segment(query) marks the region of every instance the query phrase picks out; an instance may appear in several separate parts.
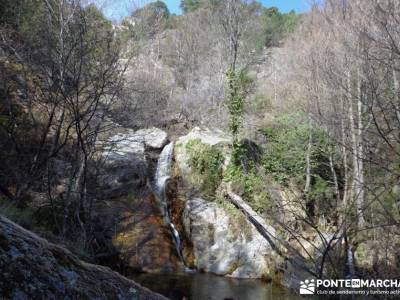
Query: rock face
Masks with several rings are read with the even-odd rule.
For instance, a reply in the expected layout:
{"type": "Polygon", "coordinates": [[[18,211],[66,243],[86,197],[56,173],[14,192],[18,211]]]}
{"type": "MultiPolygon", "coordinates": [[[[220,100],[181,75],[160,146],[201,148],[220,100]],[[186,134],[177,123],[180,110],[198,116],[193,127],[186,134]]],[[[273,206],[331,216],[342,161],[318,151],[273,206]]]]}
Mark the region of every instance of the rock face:
{"type": "Polygon", "coordinates": [[[102,154],[105,162],[105,166],[100,179],[100,185],[102,186],[103,194],[110,197],[116,197],[124,195],[135,189],[138,189],[146,183],[147,173],[147,167],[145,153],[145,146],[142,138],[134,134],[126,133],[128,134],[119,133],[108,139],[107,144],[102,154]]]}
{"type": "Polygon", "coordinates": [[[208,202],[200,198],[195,198],[187,201],[183,216],[185,232],[192,242],[195,259],[195,266],[200,270],[217,274],[239,278],[257,278],[268,277],[274,266],[272,262],[274,254],[272,249],[268,242],[261,236],[252,224],[238,211],[238,215],[233,215],[223,208],[212,202],[208,202]]]}
{"type": "Polygon", "coordinates": [[[136,131],[121,128],[118,132],[106,140],[106,148],[101,154],[106,161],[100,183],[102,201],[97,203],[95,211],[96,218],[106,238],[104,254],[108,257],[113,256],[124,270],[156,273],[171,272],[182,268],[169,228],[164,222],[160,207],[150,187],[153,160],[168,141],[168,134],[155,127],[136,131]]]}
{"type": "MultiPolygon", "coordinates": [[[[186,135],[179,138],[176,143],[175,152],[175,159],[180,171],[183,176],[191,174],[190,168],[188,164],[189,156],[186,149],[187,142],[194,140],[199,139],[202,143],[210,145],[221,145],[222,147],[226,146],[228,148],[232,141],[231,137],[222,131],[217,129],[211,130],[211,129],[195,127],[186,135]]],[[[225,164],[225,165],[229,162],[227,160],[225,164]]],[[[227,159],[228,160],[229,155],[227,155],[227,159]]]]}
{"type": "Polygon", "coordinates": [[[112,244],[114,248],[118,253],[119,259],[123,264],[133,270],[142,272],[155,273],[173,272],[184,268],[175,247],[170,229],[164,221],[159,204],[149,191],[148,195],[144,195],[139,199],[126,198],[119,201],[114,201],[113,207],[115,215],[110,218],[110,209],[104,210],[104,218],[117,219],[118,221],[116,225],[112,227],[112,244]]]}
{"type": "Polygon", "coordinates": [[[107,196],[116,197],[124,195],[136,190],[145,185],[148,177],[148,157],[147,149],[161,149],[168,141],[168,134],[157,128],[150,128],[148,129],[142,129],[135,132],[132,130],[125,130],[126,132],[121,132],[114,135],[107,139],[105,143],[105,147],[101,155],[104,159],[105,163],[105,168],[100,178],[101,184],[103,191],[107,196]]]}
{"type": "Polygon", "coordinates": [[[89,264],[79,260],[67,250],[59,246],[52,244],[1,216],[0,217],[0,295],[6,299],[130,299],[162,300],[167,298],[150,291],[145,288],[105,267],[89,264]]]}
{"type": "Polygon", "coordinates": [[[138,130],[135,134],[140,137],[142,137],[146,146],[150,148],[159,149],[163,148],[168,142],[168,137],[167,133],[155,127],[150,128],[138,130]]]}

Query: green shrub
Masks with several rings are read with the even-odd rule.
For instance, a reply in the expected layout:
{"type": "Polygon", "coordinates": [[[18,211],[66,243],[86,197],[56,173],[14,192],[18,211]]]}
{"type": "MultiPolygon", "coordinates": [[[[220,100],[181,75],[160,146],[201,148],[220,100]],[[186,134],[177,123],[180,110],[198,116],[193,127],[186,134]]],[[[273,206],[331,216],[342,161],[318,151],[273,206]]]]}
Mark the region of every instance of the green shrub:
{"type": "Polygon", "coordinates": [[[188,142],[186,146],[189,156],[188,164],[193,169],[193,175],[191,180],[194,185],[201,190],[204,196],[214,198],[215,192],[222,180],[224,157],[221,151],[217,146],[213,146],[202,143],[199,139],[196,139],[188,142]]]}
{"type": "MultiPolygon", "coordinates": [[[[267,173],[271,174],[277,182],[287,185],[290,179],[295,181],[299,186],[304,186],[305,180],[307,163],[306,162],[309,133],[308,125],[303,122],[303,124],[300,116],[284,116],[277,120],[275,127],[270,127],[263,130],[264,133],[268,140],[268,146],[263,158],[263,165],[267,173]]],[[[312,135],[311,162],[312,175],[325,180],[330,180],[331,174],[329,167],[329,158],[328,156],[331,151],[331,146],[328,142],[328,138],[322,130],[317,128],[312,128],[312,135]]]]}
{"type": "Polygon", "coordinates": [[[335,196],[333,186],[327,181],[323,179],[318,176],[315,176],[313,181],[312,188],[310,192],[310,200],[315,202],[313,203],[317,204],[317,205],[319,212],[320,213],[325,212],[329,212],[333,207],[333,205],[335,200],[335,196]]]}
{"type": "MultiPolygon", "coordinates": [[[[309,138],[310,131],[305,117],[300,115],[286,115],[275,121],[274,125],[263,130],[264,133],[268,140],[268,145],[263,157],[263,164],[265,171],[273,177],[275,181],[284,186],[290,186],[295,185],[299,190],[303,190],[306,182],[307,166],[307,158],[309,138]]],[[[311,130],[312,142],[310,155],[311,177],[311,183],[308,201],[316,210],[315,212],[325,214],[330,211],[335,204],[336,198],[334,192],[332,173],[329,162],[329,155],[333,155],[333,162],[340,162],[339,154],[329,141],[329,138],[321,128],[314,126],[311,130]]],[[[337,174],[340,174],[340,165],[336,165],[337,174]]],[[[313,207],[312,214],[314,214],[313,207]]]]}
{"type": "Polygon", "coordinates": [[[245,109],[247,113],[252,114],[257,114],[255,115],[264,114],[265,110],[273,108],[272,107],[272,99],[264,95],[257,94],[254,96],[245,103],[245,109]]]}
{"type": "Polygon", "coordinates": [[[238,166],[232,163],[228,165],[228,166],[224,174],[224,181],[231,182],[235,189],[240,190],[244,200],[249,203],[256,212],[262,213],[268,210],[271,206],[271,201],[270,196],[266,188],[266,183],[260,175],[254,165],[249,172],[245,172],[242,166],[238,166]]]}
{"type": "Polygon", "coordinates": [[[305,174],[306,168],[306,156],[308,137],[307,127],[303,126],[301,126],[291,129],[280,129],[268,128],[264,132],[269,140],[269,145],[265,153],[263,161],[264,168],[280,183],[286,184],[289,179],[295,176],[301,177],[305,174]]]}

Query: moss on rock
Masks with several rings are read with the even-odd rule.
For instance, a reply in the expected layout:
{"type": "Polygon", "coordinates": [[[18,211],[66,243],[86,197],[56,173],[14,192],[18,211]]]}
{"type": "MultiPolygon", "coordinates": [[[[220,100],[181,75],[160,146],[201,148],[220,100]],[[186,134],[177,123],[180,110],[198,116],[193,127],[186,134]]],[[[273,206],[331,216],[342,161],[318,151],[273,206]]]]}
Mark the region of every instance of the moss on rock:
{"type": "Polygon", "coordinates": [[[200,139],[196,139],[189,141],[186,145],[186,150],[188,151],[189,157],[188,162],[193,171],[190,181],[197,188],[199,188],[206,197],[214,197],[216,191],[222,180],[224,156],[221,150],[215,145],[210,145],[202,143],[200,139]]]}

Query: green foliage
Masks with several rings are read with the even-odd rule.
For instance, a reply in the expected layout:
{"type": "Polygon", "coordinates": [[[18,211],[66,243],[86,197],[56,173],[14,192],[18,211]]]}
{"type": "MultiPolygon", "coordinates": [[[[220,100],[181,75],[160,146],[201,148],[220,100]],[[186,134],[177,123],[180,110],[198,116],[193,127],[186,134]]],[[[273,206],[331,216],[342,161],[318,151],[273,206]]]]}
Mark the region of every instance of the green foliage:
{"type": "Polygon", "coordinates": [[[180,7],[184,13],[188,13],[192,12],[196,10],[201,7],[202,1],[200,0],[182,0],[180,4],[180,7]]]}
{"type": "Polygon", "coordinates": [[[135,25],[133,26],[125,20],[122,24],[129,28],[130,33],[131,37],[137,40],[143,39],[147,39],[152,37],[156,34],[166,29],[168,25],[168,21],[170,17],[170,13],[168,8],[166,4],[162,1],[156,1],[148,4],[143,7],[138,9],[133,12],[132,16],[134,19],[135,25]]]}
{"type": "Polygon", "coordinates": [[[35,0],[31,1],[25,0],[18,1],[12,0],[2,0],[0,7],[0,25],[7,25],[19,31],[24,31],[28,29],[34,19],[35,12],[43,5],[42,1],[35,0]]]}
{"type": "Polygon", "coordinates": [[[271,202],[269,193],[266,187],[265,176],[262,175],[263,170],[257,167],[261,160],[262,152],[260,148],[253,142],[247,139],[244,139],[237,142],[236,160],[232,159],[224,173],[224,181],[231,182],[234,188],[252,207],[257,212],[262,213],[271,208],[271,202]]]}
{"type": "Polygon", "coordinates": [[[264,42],[267,47],[271,47],[278,46],[280,41],[285,38],[288,34],[292,33],[301,20],[301,16],[292,11],[288,13],[281,13],[278,8],[272,7],[265,10],[262,17],[263,26],[264,42]]]}
{"type": "Polygon", "coordinates": [[[271,206],[271,201],[270,196],[266,188],[266,183],[260,175],[257,169],[254,165],[249,172],[245,172],[242,166],[236,165],[234,163],[230,163],[224,173],[224,181],[232,183],[236,190],[240,190],[243,198],[247,202],[251,205],[253,209],[259,213],[262,213],[268,210],[271,206]]]}
{"type": "Polygon", "coordinates": [[[308,129],[306,125],[301,125],[293,128],[280,128],[282,129],[267,128],[264,132],[267,137],[269,142],[269,146],[266,152],[263,160],[263,164],[267,172],[272,174],[277,181],[281,183],[286,183],[290,178],[297,177],[301,177],[305,174],[306,168],[306,156],[308,137],[308,129]]]}
{"type": "Polygon", "coordinates": [[[193,169],[195,176],[191,181],[208,197],[215,197],[215,192],[222,180],[224,157],[220,149],[215,146],[211,146],[203,143],[198,139],[188,142],[186,146],[189,156],[189,166],[193,169]]]}
{"type": "Polygon", "coordinates": [[[229,129],[233,137],[233,159],[237,164],[240,154],[240,143],[238,137],[239,129],[241,128],[243,120],[244,104],[246,98],[249,92],[249,88],[254,79],[250,78],[244,71],[237,73],[231,68],[227,71],[227,83],[228,87],[226,104],[230,115],[229,129]]]}
{"type": "MultiPolygon", "coordinates": [[[[307,124],[301,121],[301,116],[295,115],[288,115],[277,120],[275,127],[270,127],[263,130],[268,140],[268,147],[263,158],[263,165],[267,173],[271,174],[276,181],[284,185],[288,185],[290,181],[296,184],[300,189],[304,188],[307,164],[306,160],[308,148],[309,129],[307,124]]],[[[309,198],[317,204],[320,209],[326,211],[334,198],[332,182],[332,176],[329,164],[329,157],[330,153],[334,156],[339,154],[335,153],[331,153],[334,149],[327,136],[321,129],[314,127],[312,130],[312,144],[310,156],[311,162],[311,188],[309,198]],[[326,202],[318,202],[322,200],[326,202]]]]}
{"type": "Polygon", "coordinates": [[[235,139],[236,138],[240,128],[242,125],[242,121],[244,106],[244,102],[246,97],[248,93],[248,88],[253,81],[245,72],[241,72],[237,73],[231,68],[227,72],[227,97],[226,104],[230,114],[230,130],[235,139]]]}
{"type": "Polygon", "coordinates": [[[309,200],[317,204],[319,211],[324,212],[328,212],[330,211],[332,207],[333,201],[335,198],[335,196],[332,184],[325,179],[324,179],[319,176],[317,174],[314,178],[311,191],[310,190],[309,200]]]}
{"type": "Polygon", "coordinates": [[[96,26],[99,30],[99,27],[104,29],[108,29],[108,30],[112,29],[112,25],[111,21],[106,18],[98,7],[94,4],[89,4],[85,9],[86,15],[88,19],[88,21],[91,26],[96,26]]]}
{"type": "Polygon", "coordinates": [[[86,7],[82,14],[84,14],[85,20],[87,24],[85,34],[83,37],[86,52],[91,61],[101,61],[103,64],[109,61],[114,59],[114,54],[118,53],[119,49],[119,41],[115,37],[113,32],[112,23],[108,20],[105,17],[99,9],[93,4],[86,7]]]}
{"type": "MultiPolygon", "coordinates": [[[[387,217],[385,213],[390,212],[392,218],[398,222],[399,222],[400,218],[400,203],[399,199],[400,193],[400,186],[394,183],[392,189],[388,190],[378,185],[371,184],[368,188],[373,188],[376,192],[376,193],[381,195],[381,198],[379,202],[375,201],[375,195],[371,195],[365,200],[371,203],[371,206],[366,210],[365,214],[365,218],[377,223],[381,222],[385,222],[387,217]]],[[[380,176],[375,173],[374,176],[380,176]]],[[[388,178],[388,183],[390,180],[388,178]]]]}
{"type": "Polygon", "coordinates": [[[242,124],[242,118],[244,102],[244,95],[243,95],[238,76],[232,68],[230,68],[227,73],[228,91],[227,107],[229,111],[230,115],[230,130],[233,136],[237,138],[238,131],[242,124]]]}
{"type": "Polygon", "coordinates": [[[132,15],[134,17],[142,17],[144,14],[150,20],[154,20],[158,18],[167,18],[171,15],[170,14],[169,10],[166,4],[162,1],[157,1],[149,3],[142,8],[140,8],[134,11],[132,15]]]}
{"type": "MultiPolygon", "coordinates": [[[[46,20],[45,9],[45,2],[38,0],[2,0],[0,6],[0,26],[4,26],[5,28],[12,29],[13,34],[18,36],[21,41],[28,42],[32,44],[36,44],[36,39],[41,38],[42,34],[42,23],[46,20]]],[[[47,33],[50,28],[45,28],[47,33]]]]}

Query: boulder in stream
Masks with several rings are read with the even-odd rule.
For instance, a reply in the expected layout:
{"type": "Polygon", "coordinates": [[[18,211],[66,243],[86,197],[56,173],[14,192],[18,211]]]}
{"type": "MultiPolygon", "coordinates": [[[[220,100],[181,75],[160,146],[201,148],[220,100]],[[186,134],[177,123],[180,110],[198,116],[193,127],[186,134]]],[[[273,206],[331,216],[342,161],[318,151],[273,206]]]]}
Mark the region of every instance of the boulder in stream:
{"type": "Polygon", "coordinates": [[[184,227],[186,234],[192,242],[195,259],[194,264],[199,270],[216,274],[238,278],[268,278],[274,269],[275,254],[271,246],[249,221],[240,213],[231,212],[227,209],[222,207],[214,202],[210,202],[200,198],[195,198],[187,201],[183,217],[184,227]]]}

